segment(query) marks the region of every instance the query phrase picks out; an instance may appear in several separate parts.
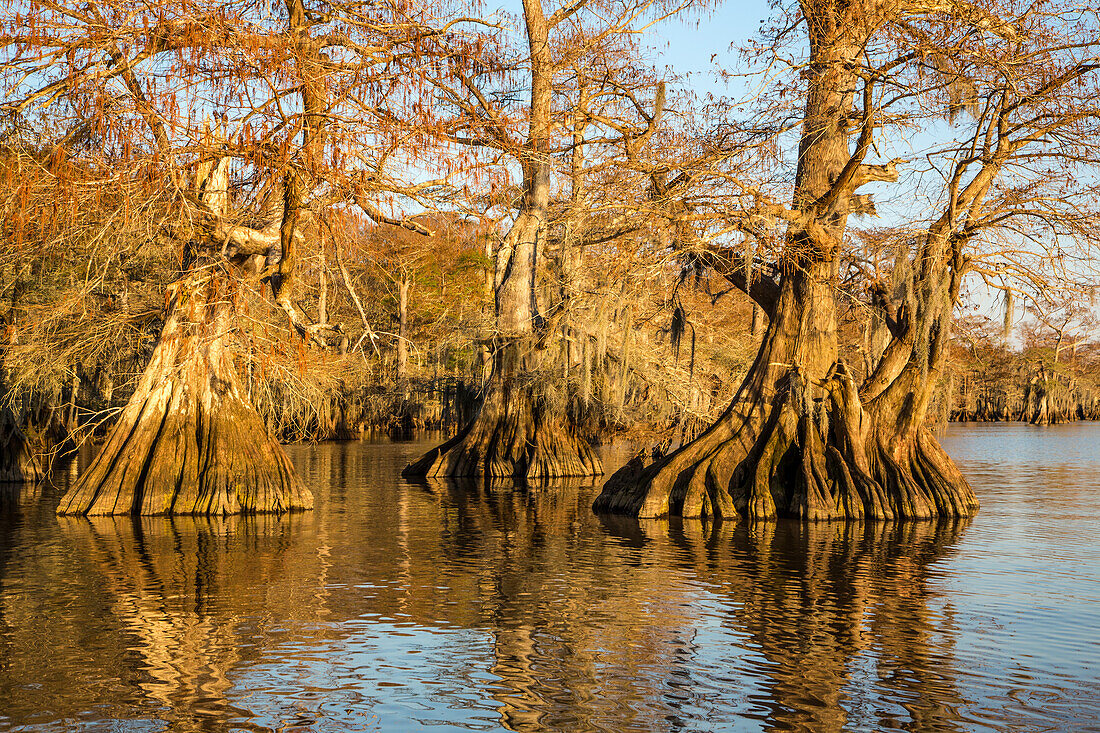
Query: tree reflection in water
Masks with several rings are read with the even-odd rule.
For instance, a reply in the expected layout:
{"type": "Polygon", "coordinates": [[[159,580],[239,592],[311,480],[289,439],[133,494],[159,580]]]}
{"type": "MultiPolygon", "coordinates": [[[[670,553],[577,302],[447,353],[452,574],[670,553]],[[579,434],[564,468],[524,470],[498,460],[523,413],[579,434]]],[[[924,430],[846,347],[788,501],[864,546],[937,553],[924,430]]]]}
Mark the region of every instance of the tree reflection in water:
{"type": "MultiPolygon", "coordinates": [[[[841,731],[853,728],[958,730],[960,700],[951,659],[951,611],[941,605],[927,582],[935,564],[950,554],[968,520],[900,523],[765,523],[752,526],[600,517],[601,525],[628,550],[597,555],[584,549],[574,530],[581,525],[589,494],[580,480],[524,492],[452,481],[430,487],[454,509],[463,531],[445,534],[462,540],[455,554],[478,553],[491,577],[485,607],[494,636],[493,691],[504,727],[513,730],[645,728],[657,721],[674,729],[697,726],[700,711],[710,711],[729,722],[734,713],[761,721],[767,730],[841,731]],[[714,681],[695,681],[701,647],[710,642],[699,631],[713,605],[699,602],[703,594],[714,597],[725,610],[724,626],[748,636],[741,648],[725,650],[731,656],[758,654],[764,659],[752,665],[753,681],[728,679],[728,690],[715,689],[714,681]],[[474,550],[470,538],[480,538],[484,545],[474,550]]],[[[745,661],[730,659],[732,669],[745,661]]]]}
{"type": "MultiPolygon", "coordinates": [[[[144,711],[164,721],[168,731],[221,731],[229,719],[248,718],[250,711],[230,701],[228,693],[234,688],[233,672],[261,659],[264,649],[255,640],[286,619],[315,619],[324,606],[325,559],[315,552],[316,536],[310,515],[271,516],[271,515],[217,517],[58,517],[63,535],[95,571],[95,581],[109,599],[107,611],[119,622],[127,652],[127,663],[136,671],[132,683],[142,690],[144,711]]],[[[232,697],[242,698],[240,689],[232,697]]]]}
{"type": "Polygon", "coordinates": [[[767,730],[957,729],[962,701],[955,682],[953,613],[934,576],[963,531],[963,524],[713,525],[593,517],[589,509],[595,486],[579,480],[538,488],[448,482],[417,486],[391,478],[397,471],[371,451],[327,446],[305,470],[319,499],[318,512],[284,517],[57,519],[50,510],[60,493],[4,499],[0,536],[0,724],[95,728],[107,720],[151,730],[397,730],[443,728],[586,731],[708,730],[734,725],[767,730]]]}
{"type": "Polygon", "coordinates": [[[957,730],[961,702],[949,653],[952,643],[950,610],[937,609],[938,602],[927,583],[934,564],[948,556],[969,519],[935,522],[883,523],[760,523],[728,533],[696,523],[641,527],[636,531],[656,535],[663,531],[696,573],[721,587],[715,591],[729,598],[735,611],[730,621],[750,634],[748,646],[759,650],[766,662],[759,666],[767,682],[760,698],[769,730],[837,731],[855,729],[957,730]]]}

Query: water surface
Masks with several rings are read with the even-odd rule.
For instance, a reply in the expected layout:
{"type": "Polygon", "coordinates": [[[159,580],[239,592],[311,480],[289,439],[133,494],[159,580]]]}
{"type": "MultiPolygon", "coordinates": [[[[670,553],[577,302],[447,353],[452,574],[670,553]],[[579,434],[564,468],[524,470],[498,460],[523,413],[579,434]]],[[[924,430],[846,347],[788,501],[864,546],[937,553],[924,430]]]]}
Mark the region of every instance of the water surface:
{"type": "Polygon", "coordinates": [[[317,497],[316,511],[282,518],[56,518],[52,512],[77,466],[58,477],[60,485],[0,494],[0,730],[223,731],[495,731],[936,730],[953,731],[1100,730],[1100,426],[952,425],[944,442],[972,482],[984,507],[970,522],[804,526],[794,523],[734,526],[599,518],[588,510],[598,485],[571,481],[542,491],[499,486],[413,485],[399,478],[399,469],[426,444],[349,443],[290,447],[291,456],[317,497]]]}

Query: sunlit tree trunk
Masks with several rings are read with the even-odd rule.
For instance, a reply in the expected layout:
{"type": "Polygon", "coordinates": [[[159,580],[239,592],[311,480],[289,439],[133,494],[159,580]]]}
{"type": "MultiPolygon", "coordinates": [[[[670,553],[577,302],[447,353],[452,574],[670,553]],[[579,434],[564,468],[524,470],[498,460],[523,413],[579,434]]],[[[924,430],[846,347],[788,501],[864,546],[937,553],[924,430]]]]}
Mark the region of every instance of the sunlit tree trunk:
{"type": "MultiPolygon", "coordinates": [[[[612,476],[593,506],[595,510],[649,517],[671,515],[762,519],[789,516],[810,520],[970,515],[978,506],[965,480],[922,424],[939,367],[913,372],[915,333],[896,339],[896,347],[883,358],[890,388],[867,392],[857,386],[839,356],[835,294],[847,215],[860,203],[854,189],[870,180],[896,180],[892,167],[863,165],[872,132],[870,92],[856,72],[866,39],[876,23],[875,4],[838,6],[828,3],[804,3],[803,9],[810,38],[810,61],[804,73],[808,83],[792,210],[778,282],[771,287],[745,285],[769,318],[758,355],[731,404],[718,421],[696,439],[647,468],[634,461],[612,476]],[[854,153],[850,149],[856,92],[865,89],[863,129],[854,153]]],[[[939,323],[946,335],[951,315],[949,304],[939,323]]]]}
{"type": "Polygon", "coordinates": [[[232,281],[213,263],[208,267],[196,267],[170,286],[166,321],[154,353],[132,398],[93,463],[86,469],[58,507],[58,514],[224,514],[283,511],[313,508],[313,497],[300,481],[288,457],[241,392],[227,341],[231,328],[232,281]]]}
{"type": "MultiPolygon", "coordinates": [[[[187,244],[183,273],[166,292],[166,317],[159,341],[134,393],[99,453],[58,505],[58,514],[229,514],[312,509],[313,500],[286,455],[241,390],[228,343],[236,329],[238,290],[243,279],[254,278],[258,260],[265,263],[261,274],[298,337],[323,343],[318,334],[321,325],[304,323],[294,299],[306,197],[322,162],[327,103],[318,45],[310,37],[311,22],[301,0],[285,0],[288,24],[281,40],[286,53],[293,55],[300,85],[302,148],[280,161],[265,161],[283,181],[282,216],[261,230],[235,224],[230,205],[229,160],[221,154],[226,144],[225,129],[206,130],[202,157],[195,163],[192,195],[202,206],[185,204],[188,223],[174,233],[187,244]]],[[[161,160],[176,187],[183,181],[164,121],[153,108],[138,76],[126,67],[122,79],[152,132],[161,160]]]]}
{"type": "Polygon", "coordinates": [[[549,351],[539,340],[541,325],[535,296],[537,265],[545,245],[547,213],[550,197],[550,163],[551,103],[553,63],[548,37],[549,27],[540,0],[525,0],[523,5],[531,57],[530,125],[523,164],[524,194],[516,220],[497,249],[495,260],[495,316],[497,331],[492,348],[492,371],[478,416],[456,436],[406,468],[406,476],[466,476],[475,475],[540,477],[602,474],[600,461],[586,441],[579,437],[566,416],[564,405],[545,392],[538,376],[549,351]]]}
{"type": "Polygon", "coordinates": [[[328,278],[328,267],[327,258],[323,241],[320,250],[320,266],[318,272],[318,325],[326,327],[329,321],[328,314],[328,291],[329,287],[328,278]]]}
{"type": "Polygon", "coordinates": [[[397,282],[398,292],[398,326],[396,350],[396,377],[399,384],[404,382],[408,376],[408,299],[410,284],[409,279],[404,276],[397,282]]]}

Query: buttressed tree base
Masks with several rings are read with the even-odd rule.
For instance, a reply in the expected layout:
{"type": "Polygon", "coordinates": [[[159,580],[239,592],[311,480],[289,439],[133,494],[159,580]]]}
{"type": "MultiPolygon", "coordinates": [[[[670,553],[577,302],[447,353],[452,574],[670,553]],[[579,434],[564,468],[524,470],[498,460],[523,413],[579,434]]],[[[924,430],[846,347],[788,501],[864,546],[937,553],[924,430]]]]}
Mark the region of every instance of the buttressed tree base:
{"type": "Polygon", "coordinates": [[[531,84],[528,133],[524,142],[510,146],[523,167],[523,193],[518,216],[497,249],[495,267],[495,318],[498,335],[490,380],[478,415],[453,439],[432,450],[404,470],[404,475],[417,477],[478,476],[537,478],[600,475],[602,465],[590,446],[574,430],[564,408],[538,396],[540,335],[535,326],[540,320],[536,295],[538,264],[545,254],[551,193],[552,88],[554,64],[550,41],[551,31],[569,15],[545,16],[542,0],[525,0],[523,5],[530,57],[531,84]]]}
{"type": "Polygon", "coordinates": [[[521,345],[513,342],[498,349],[490,382],[482,405],[475,419],[461,430],[455,437],[439,446],[405,469],[405,476],[436,478],[454,476],[520,477],[526,480],[568,476],[591,476],[602,474],[601,462],[589,444],[577,435],[559,409],[547,405],[537,397],[530,370],[522,367],[521,345]]]}
{"type": "MultiPolygon", "coordinates": [[[[881,289],[869,288],[893,338],[859,385],[844,364],[838,337],[837,298],[848,216],[873,211],[869,197],[856,193],[864,184],[897,182],[896,161],[875,165],[865,162],[880,125],[882,72],[867,68],[867,52],[880,29],[929,14],[928,8],[876,1],[841,6],[821,1],[800,4],[809,43],[802,128],[792,202],[788,207],[758,195],[756,205],[784,226],[775,264],[757,273],[748,255],[730,271],[743,274],[738,285],[767,313],[770,322],[756,359],[728,410],[707,432],[646,469],[633,462],[609,479],[593,509],[644,517],[679,515],[769,520],[784,515],[810,521],[850,519],[924,519],[973,515],[979,507],[970,486],[924,424],[929,404],[942,369],[961,281],[968,264],[961,248],[974,236],[973,212],[978,210],[1012,143],[983,159],[977,170],[958,169],[944,213],[921,230],[900,238],[895,276],[904,286],[900,305],[881,289]]],[[[1012,33],[975,8],[973,17],[945,20],[944,30],[969,38],[974,26],[1005,37],[1012,33]]],[[[747,217],[740,230],[749,238],[756,231],[747,217]]],[[[969,165],[974,159],[960,157],[956,165],[969,165]]]]}
{"type": "Polygon", "coordinates": [[[197,268],[170,286],[168,315],[162,334],[138,387],[98,455],[59,504],[58,514],[106,515],[117,514],[199,514],[210,515],[300,510],[313,508],[313,495],[303,486],[285,452],[241,394],[226,339],[230,326],[231,280],[212,262],[208,268],[197,268]]]}

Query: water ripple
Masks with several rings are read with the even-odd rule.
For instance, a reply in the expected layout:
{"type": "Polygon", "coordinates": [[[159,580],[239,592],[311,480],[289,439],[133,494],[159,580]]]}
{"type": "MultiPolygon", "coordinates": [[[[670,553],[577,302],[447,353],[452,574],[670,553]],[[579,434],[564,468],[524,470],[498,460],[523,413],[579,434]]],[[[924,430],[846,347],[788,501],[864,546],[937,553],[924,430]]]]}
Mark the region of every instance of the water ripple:
{"type": "Polygon", "coordinates": [[[64,486],[8,490],[0,496],[0,730],[238,731],[654,731],[1099,730],[1100,710],[1100,425],[1075,425],[1043,431],[1016,425],[952,427],[944,443],[977,489],[984,508],[972,522],[836,526],[699,524],[597,518],[589,512],[594,482],[563,482],[536,492],[506,485],[410,484],[396,477],[422,444],[342,444],[292,447],[291,454],[319,500],[316,512],[283,518],[57,520],[52,513],[64,486]]]}

